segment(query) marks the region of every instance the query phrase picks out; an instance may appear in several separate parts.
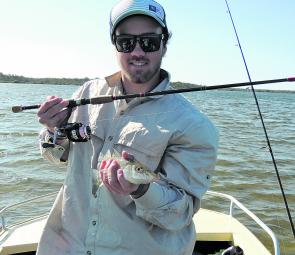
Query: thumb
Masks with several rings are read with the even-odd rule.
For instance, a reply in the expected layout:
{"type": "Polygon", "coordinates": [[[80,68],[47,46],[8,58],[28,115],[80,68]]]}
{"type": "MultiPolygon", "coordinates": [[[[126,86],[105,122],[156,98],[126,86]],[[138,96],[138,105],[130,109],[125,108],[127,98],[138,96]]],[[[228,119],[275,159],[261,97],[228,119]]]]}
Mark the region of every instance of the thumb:
{"type": "Polygon", "coordinates": [[[133,155],[128,153],[129,152],[123,151],[122,151],[121,155],[123,159],[128,160],[126,161],[131,161],[131,162],[135,160],[135,159],[133,155]]]}

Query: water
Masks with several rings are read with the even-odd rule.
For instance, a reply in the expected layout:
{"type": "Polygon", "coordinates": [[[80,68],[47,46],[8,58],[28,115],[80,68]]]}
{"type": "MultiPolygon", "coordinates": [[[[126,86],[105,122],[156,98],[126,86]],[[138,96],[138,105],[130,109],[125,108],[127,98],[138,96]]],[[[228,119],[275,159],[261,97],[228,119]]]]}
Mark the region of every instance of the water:
{"type": "MultiPolygon", "coordinates": [[[[220,90],[185,94],[200,110],[204,112],[214,121],[220,132],[220,146],[217,166],[213,180],[211,190],[227,193],[235,197],[253,212],[273,230],[281,242],[281,254],[288,255],[295,254],[295,244],[275,173],[268,150],[254,100],[251,92],[243,91],[224,91],[220,90]]],[[[36,104],[41,102],[49,95],[57,95],[68,99],[78,86],[18,84],[0,84],[0,91],[2,102],[0,106],[0,209],[7,205],[58,190],[62,184],[65,174],[65,169],[52,166],[40,157],[38,146],[38,133],[41,127],[36,116],[36,110],[15,114],[11,112],[11,106],[16,105],[36,104]]],[[[283,184],[293,219],[295,219],[295,93],[281,93],[257,92],[258,98],[283,184]]],[[[37,208],[28,206],[15,213],[24,218],[28,215],[33,213],[37,214],[47,210],[51,204],[40,201],[37,208]]],[[[243,216],[238,218],[253,230],[263,241],[269,247],[270,242],[255,225],[243,216]]],[[[224,203],[216,203],[215,199],[207,199],[205,203],[207,207],[225,209],[224,203]]],[[[8,214],[8,221],[13,219],[8,214]]]]}

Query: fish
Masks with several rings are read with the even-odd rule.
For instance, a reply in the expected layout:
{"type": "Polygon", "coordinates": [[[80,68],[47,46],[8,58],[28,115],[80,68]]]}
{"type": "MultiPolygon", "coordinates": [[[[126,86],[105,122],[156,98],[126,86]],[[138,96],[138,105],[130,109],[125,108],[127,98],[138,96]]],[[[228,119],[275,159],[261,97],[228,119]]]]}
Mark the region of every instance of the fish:
{"type": "Polygon", "coordinates": [[[109,159],[116,160],[119,164],[120,166],[123,170],[124,178],[131,183],[136,184],[147,184],[155,181],[160,180],[160,178],[159,174],[155,173],[139,162],[135,159],[124,159],[116,150],[113,154],[108,151],[105,155],[102,160],[111,160],[109,159]]]}

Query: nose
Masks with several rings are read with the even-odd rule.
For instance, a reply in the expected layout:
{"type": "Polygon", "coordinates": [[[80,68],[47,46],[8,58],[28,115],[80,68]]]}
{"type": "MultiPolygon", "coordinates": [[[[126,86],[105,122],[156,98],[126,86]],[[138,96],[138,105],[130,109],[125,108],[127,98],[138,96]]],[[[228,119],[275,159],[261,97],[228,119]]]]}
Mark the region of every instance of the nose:
{"type": "Polygon", "coordinates": [[[132,56],[141,56],[145,55],[145,53],[142,49],[139,43],[139,39],[137,38],[136,44],[134,49],[131,53],[132,56]]]}

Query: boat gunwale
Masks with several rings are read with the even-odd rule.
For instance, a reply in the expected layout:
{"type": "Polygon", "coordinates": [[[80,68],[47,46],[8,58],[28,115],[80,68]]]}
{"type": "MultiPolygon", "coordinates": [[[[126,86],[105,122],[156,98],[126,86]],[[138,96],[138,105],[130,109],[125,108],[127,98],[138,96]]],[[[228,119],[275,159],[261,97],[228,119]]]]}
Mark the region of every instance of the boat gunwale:
{"type": "Polygon", "coordinates": [[[9,205],[0,210],[0,218],[1,222],[0,229],[0,237],[6,231],[11,229],[17,226],[20,226],[25,224],[36,220],[44,217],[49,214],[48,213],[36,216],[12,225],[8,226],[6,224],[4,215],[6,212],[7,211],[12,208],[16,208],[25,204],[31,203],[31,202],[42,199],[44,198],[53,196],[58,194],[58,191],[53,192],[49,193],[39,196],[20,202],[9,205]]]}
{"type": "Polygon", "coordinates": [[[237,199],[230,195],[223,193],[209,190],[205,193],[208,195],[214,196],[216,197],[225,198],[229,200],[230,201],[230,205],[228,215],[231,217],[235,218],[234,215],[234,207],[236,206],[240,209],[253,220],[268,234],[271,239],[273,244],[274,254],[275,255],[280,255],[280,245],[279,241],[271,229],[253,213],[240,202],[237,199]]]}
{"type": "MultiPolygon", "coordinates": [[[[253,213],[248,209],[240,202],[232,196],[227,194],[209,190],[206,193],[206,195],[224,198],[230,201],[229,211],[227,215],[234,218],[234,208],[235,206],[240,209],[253,220],[269,235],[272,240],[274,251],[274,255],[280,255],[280,245],[278,240],[272,230],[253,213]]],[[[17,203],[7,206],[0,210],[0,217],[1,221],[0,232],[0,237],[5,233],[10,230],[18,226],[21,226],[34,221],[44,218],[47,214],[39,215],[17,223],[13,224],[9,226],[6,226],[5,219],[4,215],[9,209],[14,208],[30,203],[34,201],[53,196],[58,194],[58,191],[49,193],[17,203]]]]}

